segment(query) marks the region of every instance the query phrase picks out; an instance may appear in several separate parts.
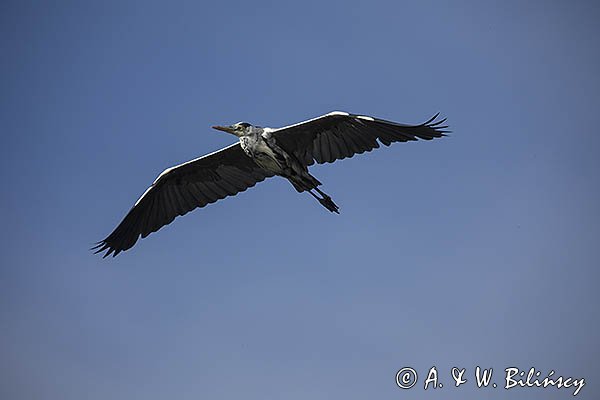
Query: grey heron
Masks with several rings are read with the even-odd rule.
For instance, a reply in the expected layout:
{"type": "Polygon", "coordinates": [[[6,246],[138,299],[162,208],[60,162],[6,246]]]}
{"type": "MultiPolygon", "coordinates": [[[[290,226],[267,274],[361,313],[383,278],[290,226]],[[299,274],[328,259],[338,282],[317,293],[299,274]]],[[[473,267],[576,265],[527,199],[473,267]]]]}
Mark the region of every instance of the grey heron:
{"type": "Polygon", "coordinates": [[[414,141],[418,139],[429,140],[445,136],[447,125],[443,125],[446,119],[436,120],[439,113],[422,124],[414,125],[402,124],[368,116],[336,111],[305,121],[280,128],[265,128],[241,122],[228,126],[214,126],[213,128],[237,136],[238,142],[222,149],[163,171],[137,201],[114,231],[94,247],[95,253],[106,251],[103,257],[114,256],[134,246],[140,236],[145,237],[190,211],[243,191],[268,178],[277,175],[287,179],[298,192],[307,192],[329,211],[339,214],[339,208],[328,195],[319,188],[322,183],[307,170],[314,163],[329,163],[378,148],[380,143],[387,146],[394,142],[414,141]]]}

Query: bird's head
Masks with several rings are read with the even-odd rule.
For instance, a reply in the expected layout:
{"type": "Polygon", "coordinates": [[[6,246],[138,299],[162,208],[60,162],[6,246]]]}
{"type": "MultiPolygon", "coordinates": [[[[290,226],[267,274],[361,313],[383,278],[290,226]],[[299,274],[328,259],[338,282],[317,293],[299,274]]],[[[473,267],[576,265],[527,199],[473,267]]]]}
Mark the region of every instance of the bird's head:
{"type": "Polygon", "coordinates": [[[247,134],[252,130],[253,126],[246,122],[239,122],[229,126],[213,126],[212,128],[217,130],[224,131],[239,137],[243,136],[247,134]]]}

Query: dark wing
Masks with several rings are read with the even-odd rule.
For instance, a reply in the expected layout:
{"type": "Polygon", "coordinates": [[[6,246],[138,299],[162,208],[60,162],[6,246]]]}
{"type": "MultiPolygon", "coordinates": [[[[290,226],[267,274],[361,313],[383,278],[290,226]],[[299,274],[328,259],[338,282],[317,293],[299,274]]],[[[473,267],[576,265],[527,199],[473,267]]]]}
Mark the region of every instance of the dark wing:
{"type": "Polygon", "coordinates": [[[113,232],[93,248],[98,252],[107,251],[104,258],[112,253],[113,257],[134,245],[140,236],[145,237],[171,222],[179,215],[183,215],[194,209],[238,193],[273,175],[255,164],[243,151],[238,143],[213,153],[165,170],[144,193],[113,232]]]}
{"type": "Polygon", "coordinates": [[[341,112],[333,112],[316,118],[296,124],[273,130],[272,134],[280,146],[287,151],[295,154],[298,159],[306,165],[311,165],[315,162],[320,163],[331,162],[378,148],[380,142],[387,146],[394,142],[400,142],[413,141],[419,139],[429,140],[445,136],[447,126],[443,124],[446,119],[436,120],[439,113],[426,122],[419,125],[407,125],[371,117],[341,112]]]}

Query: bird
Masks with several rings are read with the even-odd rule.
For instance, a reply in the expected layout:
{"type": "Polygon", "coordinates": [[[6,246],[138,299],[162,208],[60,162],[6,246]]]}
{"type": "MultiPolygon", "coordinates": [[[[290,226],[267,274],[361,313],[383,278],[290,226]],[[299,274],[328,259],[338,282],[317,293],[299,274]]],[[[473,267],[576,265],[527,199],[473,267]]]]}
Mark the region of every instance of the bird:
{"type": "Polygon", "coordinates": [[[140,237],[144,238],[171,222],[177,217],[226,197],[235,195],[270,177],[279,176],[288,180],[298,193],[307,192],[330,212],[339,214],[339,208],[329,195],[320,189],[321,182],[309,172],[308,167],[316,163],[330,163],[379,148],[381,144],[389,147],[392,143],[441,138],[450,132],[444,124],[446,118],[438,120],[439,112],[425,122],[417,125],[402,124],[369,116],[339,111],[334,111],[324,115],[280,128],[274,128],[255,126],[247,122],[240,122],[227,126],[215,126],[211,128],[237,136],[237,142],[217,151],[164,170],[140,197],[112,233],[91,248],[96,254],[104,252],[103,258],[116,255],[133,247],[140,237]]]}

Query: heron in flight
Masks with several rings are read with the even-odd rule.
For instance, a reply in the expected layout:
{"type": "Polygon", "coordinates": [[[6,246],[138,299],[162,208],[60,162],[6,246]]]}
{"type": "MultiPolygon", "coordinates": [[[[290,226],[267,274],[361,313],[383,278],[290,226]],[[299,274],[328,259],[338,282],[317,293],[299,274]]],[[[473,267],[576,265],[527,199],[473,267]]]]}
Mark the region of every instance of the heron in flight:
{"type": "Polygon", "coordinates": [[[137,201],[114,231],[94,247],[95,253],[106,251],[103,257],[114,256],[134,246],[140,236],[145,237],[190,211],[243,191],[268,178],[277,175],[287,179],[298,192],[307,192],[330,212],[339,214],[339,209],[330,196],[320,189],[321,182],[311,174],[307,168],[315,163],[329,163],[378,148],[380,143],[388,146],[394,142],[413,141],[419,139],[428,140],[445,136],[447,125],[443,125],[446,119],[436,120],[439,113],[424,123],[417,125],[407,125],[367,116],[335,111],[316,118],[280,128],[266,128],[252,125],[246,122],[239,122],[229,126],[213,126],[214,129],[232,134],[238,138],[238,142],[222,149],[163,171],[137,201]]]}

